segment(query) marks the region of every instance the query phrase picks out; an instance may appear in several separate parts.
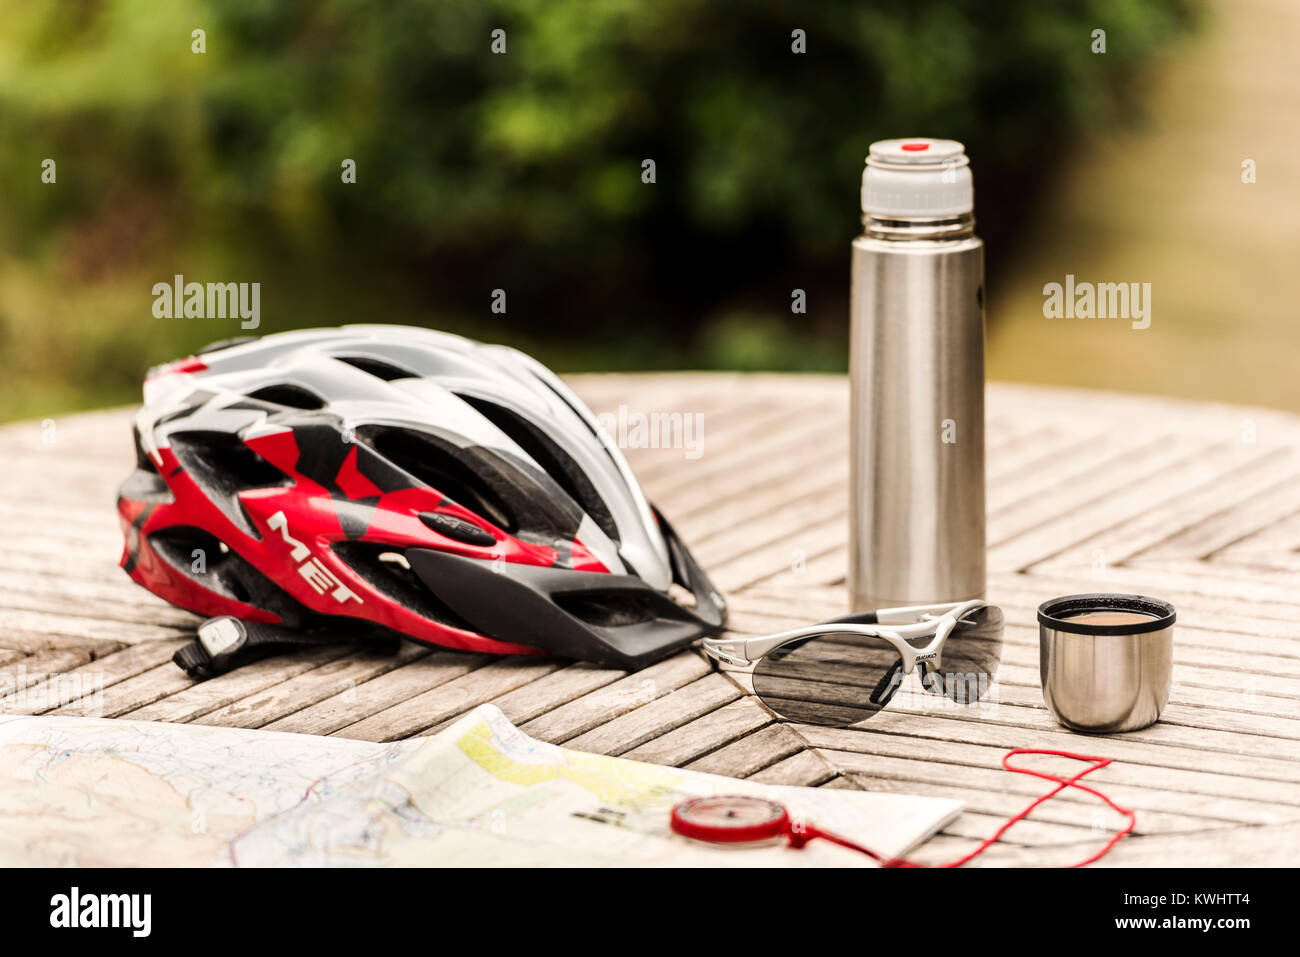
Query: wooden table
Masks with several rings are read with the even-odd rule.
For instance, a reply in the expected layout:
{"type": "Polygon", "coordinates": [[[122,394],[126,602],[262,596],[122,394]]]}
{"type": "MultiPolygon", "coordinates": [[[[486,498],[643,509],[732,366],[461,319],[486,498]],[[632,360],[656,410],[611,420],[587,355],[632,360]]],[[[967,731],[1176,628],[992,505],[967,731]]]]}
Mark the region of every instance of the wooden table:
{"type": "MultiPolygon", "coordinates": [[[[958,855],[1045,788],[1043,782],[1000,770],[1001,754],[1016,746],[1111,755],[1116,763],[1090,779],[1138,814],[1137,831],[1106,860],[1114,864],[1293,864],[1300,838],[1300,418],[1276,412],[1145,397],[996,384],[988,390],[989,597],[1007,610],[1008,630],[994,714],[890,706],[860,731],[794,726],[780,721],[692,649],[635,675],[551,659],[497,658],[406,645],[397,655],[325,650],[274,658],[207,682],[192,684],[169,659],[198,621],[132,584],[116,565],[122,546],[112,500],[131,463],[127,409],[3,427],[7,465],[0,479],[0,654],[5,710],[201,723],[383,740],[433,733],[476,704],[492,701],[528,733],[569,747],[771,782],[953,796],[966,802],[967,812],[915,855],[933,863],[958,855]],[[1038,685],[1036,605],[1051,596],[1100,589],[1164,596],[1178,607],[1172,698],[1160,724],[1141,732],[1100,738],[1067,733],[1046,713],[1038,685]],[[62,700],[50,675],[102,677],[102,697],[62,700]]],[[[847,384],[842,377],[676,374],[578,377],[573,382],[595,410],[699,413],[704,424],[702,455],[689,459],[683,449],[628,449],[633,468],[731,601],[733,632],[756,634],[835,616],[846,608],[847,384]]],[[[1096,848],[1119,820],[1086,795],[1067,793],[1033,814],[976,864],[1051,864],[1073,860],[1096,848]]]]}

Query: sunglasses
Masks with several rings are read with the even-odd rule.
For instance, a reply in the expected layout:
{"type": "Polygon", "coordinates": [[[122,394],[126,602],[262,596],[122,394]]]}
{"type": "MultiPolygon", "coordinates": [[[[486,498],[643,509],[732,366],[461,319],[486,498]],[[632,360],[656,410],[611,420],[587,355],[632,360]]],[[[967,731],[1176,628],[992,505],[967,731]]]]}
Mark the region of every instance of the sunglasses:
{"type": "Polygon", "coordinates": [[[716,661],[741,668],[751,668],[754,694],[781,717],[800,723],[845,727],[871,718],[891,701],[907,675],[917,671],[924,690],[966,706],[978,702],[988,693],[1000,661],[1004,620],[1001,609],[980,599],[958,603],[892,608],[857,614],[764,637],[741,639],[705,639],[702,649],[716,661]]]}

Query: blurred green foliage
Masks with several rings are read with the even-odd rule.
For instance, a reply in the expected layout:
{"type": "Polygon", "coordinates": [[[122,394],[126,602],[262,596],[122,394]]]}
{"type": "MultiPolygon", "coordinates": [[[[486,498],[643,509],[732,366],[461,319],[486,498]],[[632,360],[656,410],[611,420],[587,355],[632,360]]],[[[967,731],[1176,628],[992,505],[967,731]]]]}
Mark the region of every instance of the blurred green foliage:
{"type": "Polygon", "coordinates": [[[1134,116],[1146,66],[1193,23],[1191,0],[892,0],[811,4],[780,0],[409,0],[399,3],[291,0],[0,0],[0,417],[50,414],[71,407],[134,399],[142,369],[240,331],[235,320],[154,319],[151,286],[181,272],[190,280],[262,282],[262,331],[353,320],[421,323],[521,345],[562,369],[692,366],[842,368],[848,242],[858,229],[857,185],[868,143],[892,135],[941,135],[965,140],[975,163],[982,234],[1011,241],[1036,204],[1042,171],[1090,126],[1134,116]],[[808,314],[790,316],[791,289],[808,290],[808,314]],[[507,315],[489,312],[492,289],[507,290],[507,315]],[[57,161],[57,183],[40,182],[43,159],[57,161]],[[356,160],[357,183],[341,182],[342,160],[356,160]],[[506,54],[491,53],[492,30],[505,30],[506,54]],[[792,53],[792,30],[806,31],[807,53],[792,53]],[[1096,28],[1107,31],[1105,56],[1091,52],[1096,28]],[[206,53],[191,52],[193,30],[205,30],[206,53]],[[657,182],[642,183],[644,159],[655,160],[657,182]]]}

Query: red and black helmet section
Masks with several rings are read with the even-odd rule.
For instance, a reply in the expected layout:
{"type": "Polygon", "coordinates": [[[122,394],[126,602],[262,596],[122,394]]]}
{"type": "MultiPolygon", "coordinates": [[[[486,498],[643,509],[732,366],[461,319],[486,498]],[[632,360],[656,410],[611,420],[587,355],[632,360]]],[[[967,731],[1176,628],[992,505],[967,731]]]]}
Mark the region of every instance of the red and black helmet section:
{"type": "Polygon", "coordinates": [[[635,670],[647,665],[695,639],[720,629],[725,619],[725,604],[715,588],[681,543],[671,526],[655,511],[671,553],[675,582],[690,591],[696,607],[691,611],[631,575],[582,572],[549,567],[489,562],[429,549],[409,549],[406,554],[412,570],[441,600],[478,630],[508,640],[532,643],[549,653],[635,670]]]}
{"type": "MultiPolygon", "coordinates": [[[[246,397],[222,408],[266,411],[262,434],[244,440],[236,431],[197,427],[172,431],[154,459],[137,443],[137,468],[120,488],[118,506],[126,541],[121,565],[135,581],[176,605],[210,616],[222,615],[294,628],[316,628],[339,616],[439,646],[495,653],[546,653],[637,669],[722,626],[726,610],[721,598],[663,518],[655,513],[669,548],[675,582],[692,593],[694,608],[687,608],[632,575],[613,574],[578,538],[583,513],[570,494],[556,494],[555,467],[540,472],[487,449],[457,447],[431,431],[368,424],[347,435],[338,417],[302,396],[280,392],[246,397]]],[[[213,397],[199,389],[165,419],[175,423],[213,397]]],[[[568,492],[573,492],[573,477],[560,476],[568,492]]]]}

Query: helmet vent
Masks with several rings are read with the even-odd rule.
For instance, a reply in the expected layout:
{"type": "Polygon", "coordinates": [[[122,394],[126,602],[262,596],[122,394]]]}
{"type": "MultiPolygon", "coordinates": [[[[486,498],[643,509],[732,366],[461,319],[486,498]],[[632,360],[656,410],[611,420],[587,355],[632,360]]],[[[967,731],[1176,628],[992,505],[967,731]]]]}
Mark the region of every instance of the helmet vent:
{"type": "Polygon", "coordinates": [[[363,426],[357,429],[358,437],[372,446],[377,453],[414,478],[501,529],[513,532],[518,526],[502,498],[490,485],[486,473],[480,477],[462,458],[467,452],[449,449],[432,435],[399,428],[363,426]]]}
{"type": "Polygon", "coordinates": [[[267,386],[249,394],[249,398],[286,407],[308,410],[322,409],[326,403],[319,395],[303,387],[288,383],[282,383],[267,386]]]}
{"type": "Polygon", "coordinates": [[[148,453],[144,449],[138,427],[133,430],[133,436],[135,440],[136,466],[138,470],[156,475],[160,474],[155,463],[148,453]]]}
{"type": "Polygon", "coordinates": [[[541,379],[541,383],[573,412],[587,430],[595,437],[604,453],[618,469],[618,463],[609,446],[610,439],[598,427],[590,421],[589,416],[580,411],[571,400],[558,390],[551,382],[541,379]]]}
{"type": "Polygon", "coordinates": [[[200,484],[230,494],[250,488],[285,486],[292,484],[292,480],[242,441],[238,436],[232,433],[212,431],[187,431],[172,433],[169,437],[172,449],[180,462],[200,484]]]}
{"type": "Polygon", "coordinates": [[[399,379],[417,377],[415,373],[383,360],[368,356],[334,356],[338,360],[385,381],[393,381],[399,379]]]}
{"type": "Polygon", "coordinates": [[[404,555],[391,545],[354,541],[340,541],[330,545],[334,553],[371,586],[389,598],[425,617],[446,626],[471,631],[472,627],[434,596],[412,571],[404,555]]]}
{"type": "Polygon", "coordinates": [[[539,378],[540,383],[560,401],[571,410],[589,432],[598,439],[602,438],[597,429],[589,420],[588,416],[583,414],[575,405],[550,382],[539,378]]]}
{"type": "Polygon", "coordinates": [[[614,543],[620,541],[618,528],[608,507],[583,469],[552,439],[536,426],[511,410],[476,396],[458,395],[461,399],[478,411],[533,459],[546,473],[597,525],[614,543]]]}
{"type": "Polygon", "coordinates": [[[192,479],[226,516],[249,535],[260,537],[238,497],[238,493],[252,488],[285,487],[293,485],[293,480],[249,447],[236,434],[214,431],[173,432],[169,438],[173,452],[192,479]]]}
{"type": "Polygon", "coordinates": [[[209,590],[235,600],[274,612],[287,624],[303,618],[303,608],[265,577],[251,564],[209,532],[194,526],[171,526],[151,533],[147,538],[154,551],[179,573],[209,590]]]}

